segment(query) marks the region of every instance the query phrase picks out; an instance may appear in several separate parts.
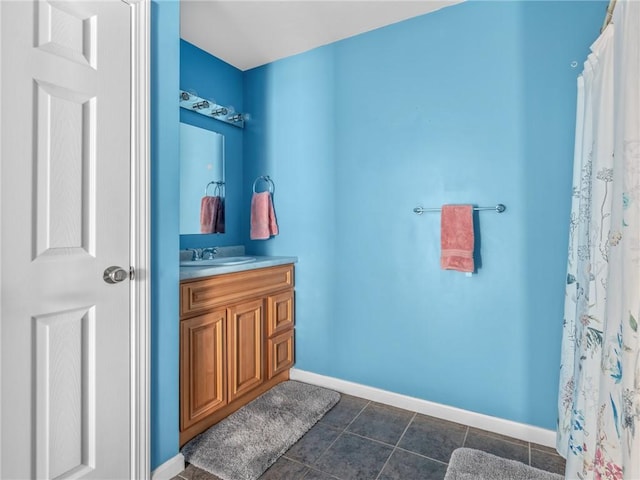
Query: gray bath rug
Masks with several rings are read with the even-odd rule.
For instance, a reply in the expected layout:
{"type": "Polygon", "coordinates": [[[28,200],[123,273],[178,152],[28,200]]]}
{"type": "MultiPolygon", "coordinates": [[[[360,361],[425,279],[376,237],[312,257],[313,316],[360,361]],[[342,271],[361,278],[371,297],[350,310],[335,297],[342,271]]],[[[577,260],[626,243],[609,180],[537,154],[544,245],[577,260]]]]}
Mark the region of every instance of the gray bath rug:
{"type": "Polygon", "coordinates": [[[183,447],[182,452],[186,461],[225,480],[255,480],[287,450],[296,442],[329,410],[339,401],[340,395],[336,392],[322,388],[294,381],[286,381],[276,386],[207,430],[190,441],[183,447]]]}
{"type": "Polygon", "coordinates": [[[517,461],[505,459],[482,451],[466,448],[457,448],[452,454],[445,476],[445,480],[562,480],[564,477],[529,466],[517,461]]]}

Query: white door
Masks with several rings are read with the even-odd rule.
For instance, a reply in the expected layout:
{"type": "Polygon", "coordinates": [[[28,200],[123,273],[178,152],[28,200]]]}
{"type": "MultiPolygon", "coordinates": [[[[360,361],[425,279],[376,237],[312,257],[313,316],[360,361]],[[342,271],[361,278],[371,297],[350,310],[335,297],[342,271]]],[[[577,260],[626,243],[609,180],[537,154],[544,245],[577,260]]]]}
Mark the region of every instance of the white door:
{"type": "Polygon", "coordinates": [[[131,6],[120,1],[0,1],[1,36],[1,216],[0,257],[1,313],[1,478],[99,478],[122,479],[130,477],[131,439],[130,281],[128,275],[130,262],[131,60],[131,6]],[[103,273],[110,266],[121,266],[127,273],[124,280],[111,284],[103,280],[103,273]]]}

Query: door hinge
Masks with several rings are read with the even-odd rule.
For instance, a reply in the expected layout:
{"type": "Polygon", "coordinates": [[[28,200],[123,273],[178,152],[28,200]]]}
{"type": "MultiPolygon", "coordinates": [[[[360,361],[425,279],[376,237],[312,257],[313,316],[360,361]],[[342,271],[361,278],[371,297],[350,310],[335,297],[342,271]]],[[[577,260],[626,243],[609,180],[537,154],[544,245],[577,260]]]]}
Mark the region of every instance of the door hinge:
{"type": "Polygon", "coordinates": [[[134,280],[135,278],[135,268],[132,266],[130,266],[129,275],[130,280],[134,280]]]}

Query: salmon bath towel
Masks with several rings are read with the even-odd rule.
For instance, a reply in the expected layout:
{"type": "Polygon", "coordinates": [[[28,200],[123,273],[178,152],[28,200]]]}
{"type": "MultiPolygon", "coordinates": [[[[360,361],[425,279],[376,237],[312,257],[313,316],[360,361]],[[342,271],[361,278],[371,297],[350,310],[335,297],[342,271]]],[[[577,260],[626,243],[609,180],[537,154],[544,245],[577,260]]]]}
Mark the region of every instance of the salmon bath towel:
{"type": "Polygon", "coordinates": [[[214,233],[216,218],[220,197],[216,196],[204,196],[201,201],[200,224],[200,233],[214,233]]]}
{"type": "Polygon", "coordinates": [[[441,211],[441,268],[448,270],[455,270],[463,272],[474,272],[474,258],[473,260],[474,246],[473,209],[473,205],[443,205],[441,211]]]}
{"type": "Polygon", "coordinates": [[[251,202],[250,239],[255,240],[261,240],[268,239],[270,236],[278,234],[278,227],[276,220],[271,193],[266,191],[253,194],[251,202]]]}

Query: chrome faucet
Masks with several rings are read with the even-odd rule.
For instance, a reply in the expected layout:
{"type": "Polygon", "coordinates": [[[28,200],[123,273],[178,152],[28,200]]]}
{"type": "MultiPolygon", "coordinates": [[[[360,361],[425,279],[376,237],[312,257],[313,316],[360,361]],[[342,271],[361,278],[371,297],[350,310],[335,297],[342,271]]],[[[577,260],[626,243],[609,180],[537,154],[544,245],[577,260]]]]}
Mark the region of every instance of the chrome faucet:
{"type": "Polygon", "coordinates": [[[216,247],[208,247],[203,249],[202,250],[202,259],[213,259],[218,252],[218,248],[216,247]]]}
{"type": "Polygon", "coordinates": [[[187,249],[187,250],[192,252],[192,261],[202,260],[203,257],[202,256],[203,252],[202,249],[196,248],[192,248],[194,249],[187,249]]]}

